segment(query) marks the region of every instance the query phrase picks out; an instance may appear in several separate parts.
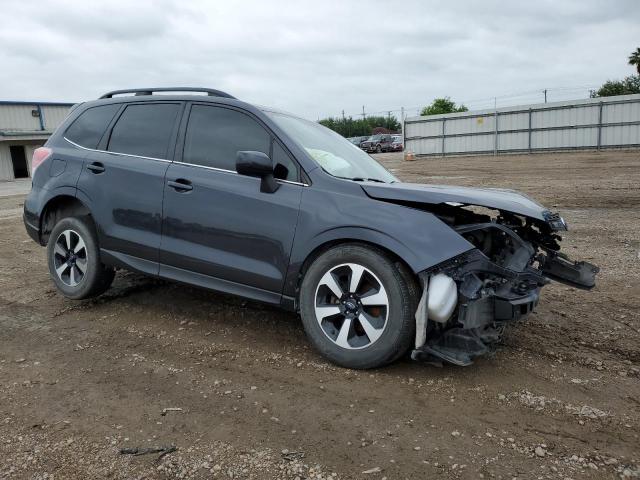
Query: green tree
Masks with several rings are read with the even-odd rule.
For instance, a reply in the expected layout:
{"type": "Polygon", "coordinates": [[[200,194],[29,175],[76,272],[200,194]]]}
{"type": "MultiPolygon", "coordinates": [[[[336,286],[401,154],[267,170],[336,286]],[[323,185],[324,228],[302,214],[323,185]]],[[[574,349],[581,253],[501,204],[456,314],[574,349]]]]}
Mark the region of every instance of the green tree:
{"type": "Polygon", "coordinates": [[[468,111],[468,108],[462,104],[458,106],[448,97],[438,98],[434,99],[432,103],[428,106],[424,107],[421,112],[421,116],[436,115],[459,112],[464,112],[468,111]]]}
{"type": "Polygon", "coordinates": [[[602,85],[599,89],[591,94],[591,98],[615,96],[617,95],[640,94],[640,75],[633,75],[627,77],[622,80],[609,80],[602,85]]]}
{"type": "Polygon", "coordinates": [[[381,127],[393,132],[400,131],[401,127],[399,122],[395,116],[370,116],[363,119],[354,119],[350,117],[343,118],[339,117],[330,117],[319,120],[319,123],[345,137],[364,136],[371,135],[374,128],[381,127]]]}
{"type": "Polygon", "coordinates": [[[629,56],[628,60],[628,64],[636,67],[636,69],[639,76],[640,74],[640,48],[638,48],[629,56]]]}

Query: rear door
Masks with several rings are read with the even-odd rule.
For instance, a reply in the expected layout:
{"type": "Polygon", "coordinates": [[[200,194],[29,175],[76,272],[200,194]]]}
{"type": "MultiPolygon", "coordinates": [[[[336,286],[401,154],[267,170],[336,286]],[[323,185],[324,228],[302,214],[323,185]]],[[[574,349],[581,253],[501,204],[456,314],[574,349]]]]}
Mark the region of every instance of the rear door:
{"type": "Polygon", "coordinates": [[[165,174],[173,156],[178,123],[183,106],[181,102],[143,102],[126,104],[112,123],[110,131],[103,137],[98,148],[89,152],[78,184],[79,191],[88,198],[97,226],[101,250],[113,260],[147,273],[157,274],[162,220],[162,202],[165,174]]]}
{"type": "Polygon", "coordinates": [[[164,200],[164,217],[160,272],[162,276],[195,283],[207,287],[273,302],[278,302],[283,286],[298,217],[302,186],[298,181],[299,167],[286,150],[256,118],[245,112],[224,106],[193,104],[186,119],[183,137],[182,161],[171,164],[167,173],[164,200]],[[260,193],[260,179],[236,174],[235,167],[237,151],[260,151],[269,155],[274,161],[276,176],[280,178],[280,188],[274,193],[260,193]]]}

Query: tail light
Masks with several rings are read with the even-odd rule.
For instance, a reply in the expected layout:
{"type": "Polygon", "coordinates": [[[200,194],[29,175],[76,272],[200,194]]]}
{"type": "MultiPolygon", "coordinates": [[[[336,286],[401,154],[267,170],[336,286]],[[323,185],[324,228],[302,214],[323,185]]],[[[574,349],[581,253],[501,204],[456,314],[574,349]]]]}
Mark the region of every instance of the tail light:
{"type": "Polygon", "coordinates": [[[40,147],[35,149],[32,157],[31,168],[31,174],[33,175],[38,167],[48,158],[52,155],[52,151],[50,148],[44,147],[40,147]]]}

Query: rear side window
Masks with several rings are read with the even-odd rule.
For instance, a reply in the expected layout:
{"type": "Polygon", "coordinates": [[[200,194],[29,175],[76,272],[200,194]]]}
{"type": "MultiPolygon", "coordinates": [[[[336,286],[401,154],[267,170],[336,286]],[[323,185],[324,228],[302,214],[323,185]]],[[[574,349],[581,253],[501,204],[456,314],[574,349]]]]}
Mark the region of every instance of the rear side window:
{"type": "Polygon", "coordinates": [[[234,171],[236,170],[236,159],[238,151],[259,151],[269,155],[270,141],[270,135],[262,126],[249,116],[237,111],[225,108],[200,105],[194,105],[191,110],[186,133],[183,156],[183,162],[234,171]]]}
{"type": "Polygon", "coordinates": [[[89,108],[82,113],[70,126],[66,131],[64,136],[68,139],[77,144],[87,148],[95,149],[98,145],[107,127],[120,107],[120,103],[89,108]]]}
{"type": "Polygon", "coordinates": [[[112,129],[107,151],[154,158],[166,159],[174,127],[180,106],[179,104],[148,104],[144,105],[128,105],[112,129]]]}

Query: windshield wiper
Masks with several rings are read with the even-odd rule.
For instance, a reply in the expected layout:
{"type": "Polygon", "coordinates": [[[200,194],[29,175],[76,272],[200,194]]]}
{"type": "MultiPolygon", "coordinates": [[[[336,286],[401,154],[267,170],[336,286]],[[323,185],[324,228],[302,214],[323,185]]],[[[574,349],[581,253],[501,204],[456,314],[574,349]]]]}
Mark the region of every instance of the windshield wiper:
{"type": "Polygon", "coordinates": [[[380,179],[372,178],[354,177],[352,178],[350,178],[350,180],[357,181],[366,181],[382,183],[388,183],[380,179]]]}

